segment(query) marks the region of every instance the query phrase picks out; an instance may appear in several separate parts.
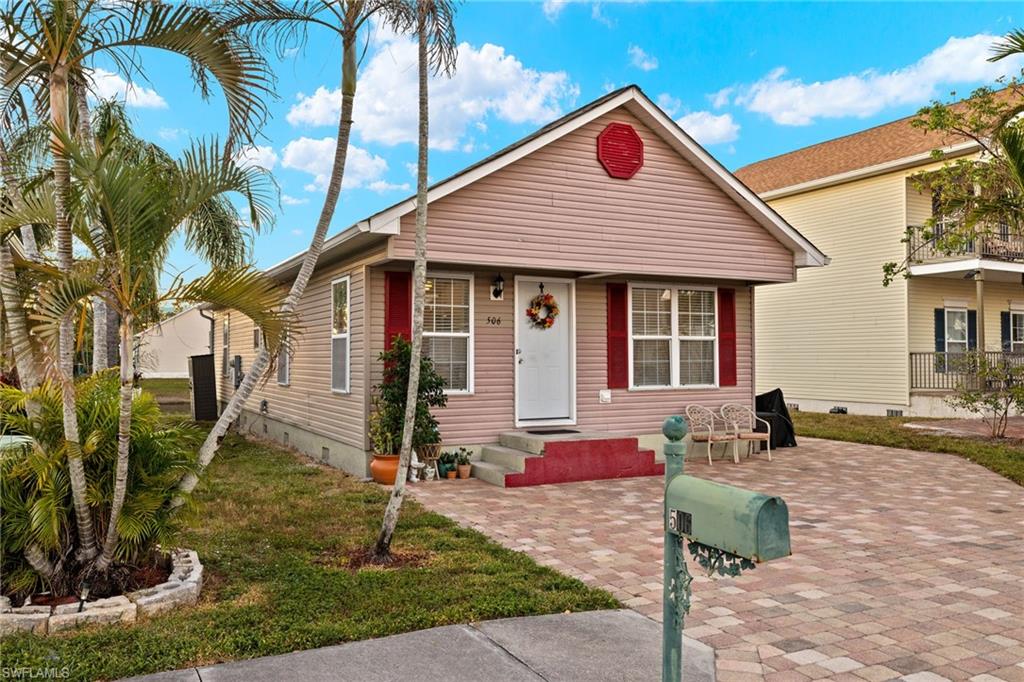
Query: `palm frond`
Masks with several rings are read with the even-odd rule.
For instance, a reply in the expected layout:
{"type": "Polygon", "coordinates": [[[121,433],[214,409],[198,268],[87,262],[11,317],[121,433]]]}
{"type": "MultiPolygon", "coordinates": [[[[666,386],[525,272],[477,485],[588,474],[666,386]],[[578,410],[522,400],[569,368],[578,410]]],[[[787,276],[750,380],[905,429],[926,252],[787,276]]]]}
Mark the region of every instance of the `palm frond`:
{"type": "Polygon", "coordinates": [[[260,271],[250,267],[244,267],[227,270],[216,270],[205,276],[186,284],[175,287],[167,293],[166,298],[189,303],[207,303],[237,311],[248,317],[263,331],[268,348],[274,353],[283,340],[292,318],[279,312],[287,293],[286,289],[277,281],[268,277],[260,271]]]}
{"type": "Polygon", "coordinates": [[[991,49],[992,55],[987,61],[994,62],[1018,54],[1024,53],[1024,29],[1017,29],[1010,32],[999,41],[993,45],[991,49]]]}

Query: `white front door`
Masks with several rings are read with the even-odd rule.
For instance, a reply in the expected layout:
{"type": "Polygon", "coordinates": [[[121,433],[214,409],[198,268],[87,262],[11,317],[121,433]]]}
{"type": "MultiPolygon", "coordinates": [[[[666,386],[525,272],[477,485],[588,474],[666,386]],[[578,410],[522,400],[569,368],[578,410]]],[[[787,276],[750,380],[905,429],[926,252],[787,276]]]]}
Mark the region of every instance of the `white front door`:
{"type": "Polygon", "coordinates": [[[574,312],[574,285],[572,281],[517,278],[516,337],[517,420],[522,423],[554,421],[568,422],[574,418],[573,402],[574,398],[573,316],[574,312]],[[553,295],[559,307],[559,313],[551,327],[543,329],[532,323],[526,312],[535,296],[541,293],[541,284],[544,292],[553,295]]]}

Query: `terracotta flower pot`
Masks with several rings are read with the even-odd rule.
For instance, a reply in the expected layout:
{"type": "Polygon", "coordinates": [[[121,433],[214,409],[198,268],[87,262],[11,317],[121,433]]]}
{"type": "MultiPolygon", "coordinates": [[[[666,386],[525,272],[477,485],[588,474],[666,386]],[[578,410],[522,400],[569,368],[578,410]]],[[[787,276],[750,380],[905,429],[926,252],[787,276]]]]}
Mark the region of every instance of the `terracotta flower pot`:
{"type": "Polygon", "coordinates": [[[373,460],[370,465],[371,476],[375,482],[386,485],[393,485],[396,479],[399,461],[399,455],[383,455],[374,453],[373,460]]]}
{"type": "Polygon", "coordinates": [[[454,470],[448,470],[446,473],[446,477],[453,480],[456,478],[457,472],[454,470]]]}
{"type": "Polygon", "coordinates": [[[459,479],[469,479],[471,472],[471,464],[461,465],[461,464],[457,466],[459,479]]]}

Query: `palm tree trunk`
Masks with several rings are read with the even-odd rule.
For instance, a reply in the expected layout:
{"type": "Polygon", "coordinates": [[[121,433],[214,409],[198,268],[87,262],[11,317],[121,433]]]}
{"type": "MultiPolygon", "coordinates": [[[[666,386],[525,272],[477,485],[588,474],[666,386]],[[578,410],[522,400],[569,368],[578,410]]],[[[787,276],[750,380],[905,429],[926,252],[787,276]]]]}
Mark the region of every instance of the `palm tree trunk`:
{"type": "Polygon", "coordinates": [[[415,259],[413,279],[413,320],[407,396],[398,471],[383,519],[382,525],[373,553],[376,560],[381,561],[390,557],[390,547],[404,497],[405,485],[410,464],[418,398],[424,321],[426,268],[427,264],[427,183],[429,130],[428,113],[428,59],[425,5],[421,2],[417,4],[418,22],[419,118],[415,259]]]}
{"type": "MultiPolygon", "coordinates": [[[[284,315],[293,313],[312,275],[321,252],[340,194],[352,124],[352,114],[356,87],[358,62],[355,35],[343,38],[342,89],[342,100],[336,145],[331,175],[327,188],[325,199],[312,240],[282,308],[284,315]]],[[[215,456],[221,440],[231,424],[237,419],[256,385],[270,365],[270,350],[264,346],[259,351],[244,378],[200,448],[196,471],[185,476],[179,485],[179,493],[189,494],[198,483],[199,477],[215,456]]],[[[183,498],[177,497],[173,506],[181,506],[183,498]]]]}
{"type": "MultiPolygon", "coordinates": [[[[107,310],[105,300],[99,296],[94,296],[91,300],[93,313],[92,356],[92,373],[98,372],[110,366],[108,354],[107,333],[107,310]]],[[[78,117],[77,134],[78,139],[84,144],[95,144],[91,127],[91,118],[84,81],[77,79],[74,85],[74,90],[78,117]]]]}
{"type": "MultiPolygon", "coordinates": [[[[22,388],[29,391],[41,383],[43,374],[42,365],[36,353],[31,341],[21,293],[18,288],[12,253],[8,244],[0,244],[0,300],[2,300],[8,331],[15,356],[15,362],[22,388]]],[[[3,141],[0,139],[0,166],[7,191],[7,199],[16,205],[20,205],[22,199],[16,189],[17,183],[3,141]]],[[[21,228],[22,245],[27,256],[34,261],[39,257],[32,227],[27,225],[21,228]]]]}
{"type": "Polygon", "coordinates": [[[119,536],[117,525],[126,498],[130,448],[134,370],[134,360],[132,344],[133,336],[133,315],[129,312],[122,316],[120,346],[120,396],[117,455],[113,495],[108,526],[101,554],[94,566],[95,570],[102,572],[108,568],[114,556],[119,536]]]}
{"type": "Polygon", "coordinates": [[[0,244],[0,294],[7,323],[7,328],[14,354],[16,366],[22,389],[28,391],[36,387],[41,383],[42,375],[31,341],[22,300],[16,277],[13,258],[8,244],[0,244]]]}
{"type": "MultiPolygon", "coordinates": [[[[96,553],[96,540],[90,511],[85,496],[87,482],[81,456],[73,375],[75,339],[73,322],[70,314],[61,324],[60,328],[56,369],[61,381],[62,393],[64,434],[68,452],[69,469],[80,551],[83,558],[92,558],[96,553]]],[[[70,165],[59,136],[52,131],[50,139],[53,158],[55,221],[58,265],[61,272],[69,272],[73,266],[72,235],[66,203],[70,188],[70,165]]],[[[49,89],[51,125],[55,130],[68,131],[68,68],[62,64],[51,69],[49,89]]]]}
{"type": "MultiPolygon", "coordinates": [[[[17,186],[17,179],[14,174],[13,167],[10,163],[6,147],[2,139],[0,139],[0,168],[4,182],[7,188],[8,199],[13,202],[20,202],[20,196],[16,190],[17,186]]],[[[34,261],[39,259],[38,248],[33,229],[31,225],[23,225],[20,229],[20,235],[23,249],[27,257],[34,261]]]]}
{"type": "Polygon", "coordinates": [[[36,544],[30,544],[25,549],[23,553],[26,560],[32,568],[46,580],[50,580],[53,576],[55,572],[55,568],[53,564],[46,555],[44,551],[36,544]]]}

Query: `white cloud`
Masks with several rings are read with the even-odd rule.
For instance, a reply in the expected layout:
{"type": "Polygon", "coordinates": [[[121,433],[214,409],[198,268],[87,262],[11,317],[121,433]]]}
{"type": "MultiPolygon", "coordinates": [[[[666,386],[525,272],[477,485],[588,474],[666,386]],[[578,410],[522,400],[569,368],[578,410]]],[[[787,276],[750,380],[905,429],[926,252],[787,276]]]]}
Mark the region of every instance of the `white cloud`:
{"type": "Polygon", "coordinates": [[[410,183],[391,183],[384,180],[378,180],[368,184],[367,188],[373,191],[379,192],[396,191],[394,190],[410,191],[410,183]]]}
{"type": "Polygon", "coordinates": [[[303,234],[303,230],[299,229],[293,229],[289,232],[294,236],[302,236],[303,234]]]}
{"type": "Polygon", "coordinates": [[[728,113],[717,115],[707,111],[695,111],[684,115],[675,121],[678,125],[700,144],[704,145],[717,144],[735,141],[738,137],[740,127],[728,113]]]}
{"type": "Polygon", "coordinates": [[[167,102],[153,89],[139,86],[134,83],[130,83],[117,74],[97,67],[91,72],[92,84],[92,92],[101,99],[116,99],[124,101],[127,105],[135,107],[164,109],[168,107],[167,102]]]}
{"type": "Polygon", "coordinates": [[[281,200],[282,204],[287,206],[291,206],[307,204],[310,200],[307,198],[299,198],[291,196],[286,194],[281,194],[281,200]]]}
{"type": "MultiPolygon", "coordinates": [[[[561,115],[565,107],[573,105],[580,90],[564,71],[545,72],[529,68],[499,45],[487,44],[477,47],[462,42],[458,48],[457,68],[453,78],[437,77],[431,79],[431,147],[443,150],[457,150],[467,144],[466,133],[471,126],[478,128],[491,116],[509,123],[545,123],[561,115]]],[[[360,122],[356,130],[363,141],[392,145],[415,142],[417,138],[417,88],[416,45],[408,38],[379,30],[376,42],[379,47],[364,69],[358,87],[354,116],[360,122]]],[[[310,96],[302,95],[286,116],[293,125],[334,125],[340,110],[340,91],[320,87],[310,96]]]]}
{"type": "Polygon", "coordinates": [[[755,83],[735,87],[735,92],[722,91],[712,99],[717,105],[732,96],[732,102],[751,111],[767,115],[776,123],[784,125],[809,125],[819,118],[868,117],[890,106],[925,103],[939,94],[939,87],[992,81],[999,77],[1016,73],[1024,66],[1024,55],[994,63],[988,61],[991,46],[999,36],[978,34],[964,38],[952,37],[945,43],[912,64],[892,71],[882,72],[873,69],[824,81],[806,83],[799,78],[789,78],[785,68],[776,68],[755,83]]]}
{"type": "Polygon", "coordinates": [[[568,4],[569,0],[543,0],[542,9],[547,19],[554,22],[558,17],[563,9],[568,4]]]}
{"type": "MultiPolygon", "coordinates": [[[[315,139],[301,137],[290,142],[283,148],[281,162],[283,167],[301,171],[313,176],[313,181],[303,187],[308,191],[324,191],[329,180],[336,142],[334,137],[315,139]]],[[[347,189],[363,187],[368,187],[376,191],[383,191],[383,176],[388,170],[387,161],[382,157],[350,144],[348,149],[342,187],[347,189]]]]}
{"type": "Polygon", "coordinates": [[[657,105],[670,116],[674,116],[681,109],[682,105],[681,100],[666,93],[661,93],[656,99],[657,105]]]}
{"type": "MultiPolygon", "coordinates": [[[[542,9],[545,16],[549,21],[553,22],[557,21],[563,9],[571,2],[582,3],[590,1],[588,0],[544,0],[542,4],[542,9]]],[[[616,22],[603,14],[603,5],[607,3],[595,0],[591,3],[591,18],[605,25],[610,28],[614,27],[616,22]]],[[[613,3],[618,4],[625,4],[637,2],[644,2],[647,0],[609,0],[613,3]]]]}
{"type": "Polygon", "coordinates": [[[169,141],[175,141],[182,137],[187,136],[189,130],[182,128],[175,128],[161,127],[158,131],[158,136],[162,139],[169,141]]]}
{"type": "Polygon", "coordinates": [[[627,50],[632,65],[644,71],[651,71],[657,69],[659,64],[658,59],[652,55],[647,54],[642,48],[636,45],[630,45],[627,50]]]}
{"type": "Polygon", "coordinates": [[[243,166],[256,166],[261,167],[269,171],[274,168],[279,158],[277,154],[272,147],[263,145],[251,145],[239,149],[235,156],[236,163],[243,166]]]}

